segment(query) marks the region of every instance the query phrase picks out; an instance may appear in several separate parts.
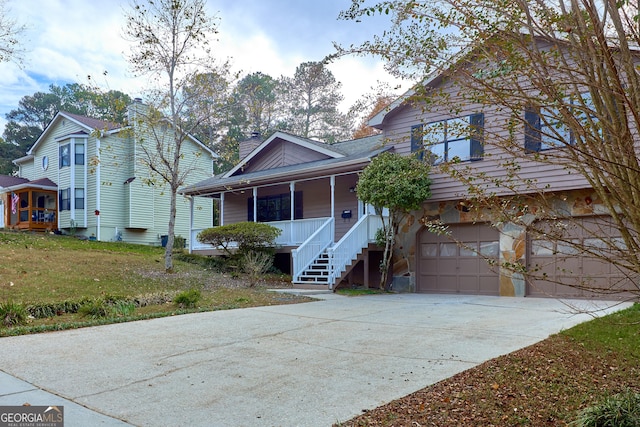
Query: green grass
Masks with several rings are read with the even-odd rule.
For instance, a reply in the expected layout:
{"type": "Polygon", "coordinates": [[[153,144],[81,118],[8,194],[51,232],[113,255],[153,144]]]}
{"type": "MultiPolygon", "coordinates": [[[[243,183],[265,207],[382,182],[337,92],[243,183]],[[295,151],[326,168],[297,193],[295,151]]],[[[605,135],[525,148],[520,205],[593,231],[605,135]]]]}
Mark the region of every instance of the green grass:
{"type": "Polygon", "coordinates": [[[206,258],[174,254],[174,274],[164,272],[164,248],[113,242],[87,241],[68,236],[0,231],[0,304],[9,303],[29,308],[33,318],[25,325],[0,328],[0,336],[55,330],[183,313],[309,301],[308,298],[282,295],[267,291],[265,287],[249,288],[249,282],[230,280],[230,274],[224,272],[224,265],[206,258]],[[188,291],[200,293],[200,298],[191,304],[179,305],[171,302],[176,295],[188,291]],[[98,310],[107,303],[107,310],[98,310]]]}
{"type": "Polygon", "coordinates": [[[358,296],[365,295],[380,294],[384,294],[385,291],[377,289],[369,288],[354,288],[352,289],[346,288],[336,290],[336,293],[346,296],[358,296]]]}
{"type": "Polygon", "coordinates": [[[600,351],[604,351],[614,353],[623,358],[631,360],[640,360],[640,303],[636,303],[628,309],[619,311],[603,317],[584,323],[578,325],[562,333],[578,342],[582,346],[589,350],[600,351]]]}

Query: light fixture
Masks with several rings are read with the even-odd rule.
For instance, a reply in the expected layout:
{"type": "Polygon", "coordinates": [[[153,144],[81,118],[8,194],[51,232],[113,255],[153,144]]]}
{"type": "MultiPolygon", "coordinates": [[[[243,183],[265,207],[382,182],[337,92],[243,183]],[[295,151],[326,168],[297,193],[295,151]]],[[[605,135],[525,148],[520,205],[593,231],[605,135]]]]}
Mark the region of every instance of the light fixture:
{"type": "Polygon", "coordinates": [[[355,191],[355,187],[353,186],[349,188],[349,192],[352,193],[356,192],[355,191]]]}

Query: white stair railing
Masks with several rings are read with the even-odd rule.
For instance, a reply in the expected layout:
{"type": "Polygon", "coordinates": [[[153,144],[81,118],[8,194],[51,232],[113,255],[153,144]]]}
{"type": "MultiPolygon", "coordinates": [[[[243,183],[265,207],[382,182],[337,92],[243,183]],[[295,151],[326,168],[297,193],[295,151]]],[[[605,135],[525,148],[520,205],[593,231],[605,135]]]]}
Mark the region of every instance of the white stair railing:
{"type": "Polygon", "coordinates": [[[332,289],[337,279],[348,265],[357,257],[368,244],[375,241],[375,236],[378,229],[382,227],[382,221],[379,215],[366,214],[332,247],[327,250],[329,257],[331,268],[330,267],[329,285],[332,289]]]}
{"type": "Polygon", "coordinates": [[[313,262],[323,251],[333,243],[334,229],[334,218],[328,218],[305,242],[296,249],[292,249],[293,268],[292,281],[295,283],[300,281],[300,276],[313,262]]]}

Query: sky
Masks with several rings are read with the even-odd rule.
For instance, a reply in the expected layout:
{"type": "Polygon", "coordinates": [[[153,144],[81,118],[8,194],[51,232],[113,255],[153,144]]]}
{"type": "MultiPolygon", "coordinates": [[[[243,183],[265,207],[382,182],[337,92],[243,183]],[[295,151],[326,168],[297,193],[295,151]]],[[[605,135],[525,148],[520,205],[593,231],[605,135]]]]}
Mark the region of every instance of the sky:
{"type": "MultiPolygon", "coordinates": [[[[4,129],[6,113],[17,108],[21,98],[39,91],[46,92],[51,84],[62,86],[68,83],[88,83],[88,76],[104,90],[119,90],[134,97],[143,97],[144,79],[132,76],[126,57],[129,45],[123,37],[124,12],[130,9],[128,0],[8,0],[8,8],[12,17],[27,27],[22,39],[26,62],[20,67],[13,63],[0,63],[0,132],[4,129]]],[[[244,74],[260,71],[273,77],[293,76],[297,65],[307,61],[317,61],[334,52],[333,42],[348,45],[365,41],[388,25],[388,17],[377,17],[359,22],[338,20],[339,13],[350,6],[351,0],[207,0],[209,13],[219,18],[218,40],[212,46],[214,55],[221,60],[229,59],[234,70],[244,74]]],[[[383,63],[375,58],[344,57],[329,66],[337,81],[341,82],[345,99],[340,107],[345,110],[380,81],[388,82],[395,86],[403,84],[384,71],[383,63]]],[[[398,92],[408,89],[406,82],[398,92]]]]}

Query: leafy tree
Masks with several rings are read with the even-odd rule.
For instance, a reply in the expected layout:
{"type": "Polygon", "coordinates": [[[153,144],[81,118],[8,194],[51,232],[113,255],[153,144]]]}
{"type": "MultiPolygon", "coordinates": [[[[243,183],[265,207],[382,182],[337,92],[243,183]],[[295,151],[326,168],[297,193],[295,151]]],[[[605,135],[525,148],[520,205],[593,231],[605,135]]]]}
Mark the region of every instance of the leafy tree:
{"type": "Polygon", "coordinates": [[[253,132],[257,132],[263,135],[267,134],[274,129],[276,125],[277,111],[278,81],[266,74],[258,72],[247,75],[239,81],[234,90],[234,99],[242,109],[246,120],[243,129],[245,136],[249,136],[253,132]]]}
{"type": "Polygon", "coordinates": [[[379,244],[384,247],[383,259],[381,263],[381,278],[380,289],[387,289],[388,275],[392,259],[395,237],[398,233],[399,226],[410,211],[416,210],[431,196],[429,172],[430,166],[414,157],[403,156],[393,153],[385,152],[374,158],[370,164],[364,169],[359,178],[356,189],[359,199],[373,206],[377,215],[381,216],[383,227],[379,230],[377,238],[379,244]],[[388,216],[384,215],[385,207],[388,211],[388,216]]]}
{"type": "Polygon", "coordinates": [[[284,77],[280,78],[280,90],[283,95],[282,99],[285,116],[284,122],[280,126],[286,130],[303,137],[316,139],[331,143],[348,138],[351,132],[351,125],[349,118],[338,110],[338,105],[344,97],[340,94],[341,83],[337,82],[329,69],[321,62],[307,62],[299,65],[292,78],[284,77]]]}
{"type": "Polygon", "coordinates": [[[182,163],[184,142],[206,119],[206,110],[190,108],[198,102],[191,95],[199,92],[192,89],[199,76],[223,76],[224,65],[216,66],[212,60],[209,44],[210,37],[217,33],[217,21],[206,14],[206,0],[132,0],[130,9],[125,15],[126,22],[123,34],[134,44],[128,58],[134,73],[138,75],[148,75],[155,87],[148,92],[149,111],[140,115],[140,124],[153,133],[151,144],[142,147],[145,152],[141,161],[160,180],[168,185],[170,194],[170,209],[165,258],[165,271],[173,272],[173,250],[175,234],[177,191],[183,185],[191,167],[182,163]],[[171,131],[164,132],[161,123],[166,123],[165,118],[169,120],[171,131]]]}
{"type": "MultiPolygon", "coordinates": [[[[496,111],[490,127],[485,128],[485,140],[497,148],[491,159],[504,173],[499,177],[478,173],[473,164],[467,167],[445,163],[439,169],[466,184],[475,208],[490,207],[502,213],[501,222],[511,222],[567,246],[581,254],[610,262],[635,277],[640,273],[640,211],[636,208],[640,192],[640,163],[638,155],[637,133],[640,128],[640,75],[638,71],[640,36],[638,3],[629,1],[571,0],[546,1],[446,0],[435,2],[385,1],[369,6],[358,0],[354,0],[351,8],[342,17],[357,19],[373,14],[389,14],[393,28],[361,45],[341,49],[338,54],[359,53],[381,55],[396,75],[417,81],[436,71],[444,76],[442,81],[458,88],[453,94],[417,84],[414,94],[406,101],[425,108],[447,110],[454,114],[464,105],[488,106],[496,111]],[[612,227],[621,239],[603,239],[600,229],[586,230],[598,243],[598,247],[589,246],[537,227],[534,217],[561,218],[564,224],[572,221],[549,197],[548,188],[534,176],[526,175],[521,165],[536,161],[542,168],[557,167],[593,188],[593,195],[612,218],[612,227]],[[528,152],[522,147],[522,134],[526,135],[528,152]]],[[[536,272],[515,263],[503,266],[535,277],[536,272]]],[[[594,291],[602,291],[587,281],[571,285],[594,291]]]]}

